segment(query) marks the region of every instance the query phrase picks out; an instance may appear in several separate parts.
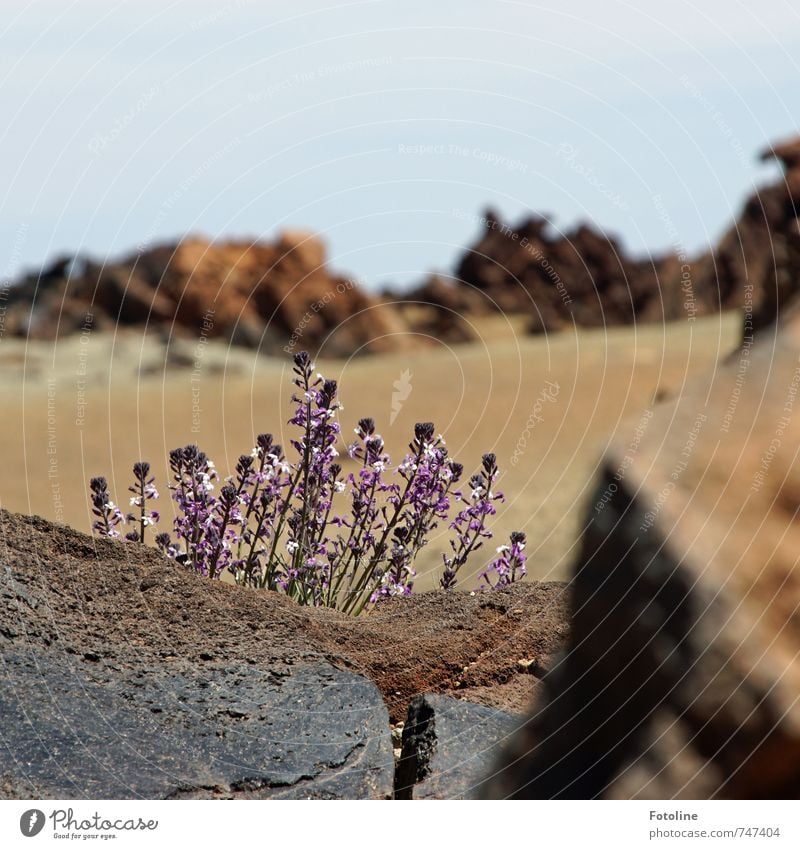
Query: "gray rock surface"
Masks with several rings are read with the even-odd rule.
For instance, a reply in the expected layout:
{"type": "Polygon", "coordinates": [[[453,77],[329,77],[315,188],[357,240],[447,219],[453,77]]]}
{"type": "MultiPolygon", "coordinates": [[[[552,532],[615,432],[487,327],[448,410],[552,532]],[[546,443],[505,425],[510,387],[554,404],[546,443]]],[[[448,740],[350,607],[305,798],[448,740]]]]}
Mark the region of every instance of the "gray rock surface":
{"type": "Polygon", "coordinates": [[[526,722],[525,717],[441,695],[427,694],[415,698],[411,703],[403,731],[402,753],[397,771],[396,797],[400,799],[453,799],[474,798],[480,785],[490,774],[511,734],[526,722]]]}
{"type": "Polygon", "coordinates": [[[0,795],[7,797],[66,798],[390,798],[393,788],[394,767],[387,710],[375,685],[361,677],[318,661],[274,672],[246,665],[222,665],[200,669],[179,661],[164,665],[110,666],[88,658],[38,654],[4,653],[0,675],[0,795]]]}

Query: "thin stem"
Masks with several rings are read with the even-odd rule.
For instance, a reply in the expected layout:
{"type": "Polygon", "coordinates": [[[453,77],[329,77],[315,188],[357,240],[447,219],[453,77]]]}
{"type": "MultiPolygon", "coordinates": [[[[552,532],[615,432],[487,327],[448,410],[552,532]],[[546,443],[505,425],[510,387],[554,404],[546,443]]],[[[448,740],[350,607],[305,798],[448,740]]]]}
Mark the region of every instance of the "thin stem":
{"type": "Polygon", "coordinates": [[[146,526],[145,519],[146,510],[145,501],[145,488],[144,479],[140,477],[139,480],[140,514],[140,542],[144,544],[145,540],[145,530],[146,526]]]}

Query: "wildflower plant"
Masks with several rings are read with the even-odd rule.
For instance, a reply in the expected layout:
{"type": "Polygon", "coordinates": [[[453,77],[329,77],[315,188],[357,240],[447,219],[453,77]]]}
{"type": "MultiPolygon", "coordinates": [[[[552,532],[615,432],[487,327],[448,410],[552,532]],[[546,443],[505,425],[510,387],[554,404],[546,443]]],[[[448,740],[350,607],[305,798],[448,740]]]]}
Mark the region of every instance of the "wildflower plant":
{"type": "Polygon", "coordinates": [[[480,573],[481,589],[500,589],[508,586],[522,579],[526,573],[526,556],[524,552],[526,541],[526,535],[521,532],[512,532],[509,545],[503,545],[497,548],[497,557],[480,573]]]}
{"type": "MultiPolygon", "coordinates": [[[[213,462],[194,444],[169,452],[170,492],[176,507],[172,533],[159,532],[153,542],[167,557],[214,581],[227,572],[240,585],[283,592],[302,604],[331,607],[356,615],[387,598],[412,594],[416,559],[438,526],[447,526],[452,534],[440,585],[452,590],[469,558],[492,536],[488,523],[503,495],[494,488],[500,474],[494,454],[484,454],[480,470],[460,489],[464,468],[450,457],[444,440],[429,421],[418,423],[404,459],[394,468],[372,418],[360,418],[344,459],[338,449],[344,447],[338,415],[341,408],[337,383],[318,374],[307,352],[293,357],[294,412],[288,423],[297,429],[290,443],[294,457],[290,460],[271,434],[260,434],[252,451],[239,457],[232,475],[221,482],[213,462]],[[462,507],[450,518],[454,504],[462,507]]],[[[134,510],[125,517],[111,500],[105,478],[93,478],[90,485],[94,533],[120,538],[119,526],[126,522],[134,528],[124,538],[144,543],[147,528],[159,522],[159,513],[149,506],[159,496],[147,462],[135,463],[130,503],[134,510]]],[[[524,535],[517,532],[479,576],[483,587],[503,588],[524,576],[524,535]]]]}
{"type": "Polygon", "coordinates": [[[155,478],[150,476],[150,464],[146,462],[136,462],[133,467],[134,483],[129,489],[132,494],[129,505],[138,509],[138,514],[130,513],[126,518],[129,523],[138,524],[138,529],[128,533],[125,537],[131,541],[145,542],[146,527],[157,523],[160,517],[157,511],[147,509],[147,501],[158,499],[159,495],[155,487],[155,478]]]}
{"type": "Polygon", "coordinates": [[[470,491],[466,499],[459,493],[458,498],[466,503],[465,508],[458,512],[450,526],[456,536],[450,540],[451,555],[443,555],[444,567],[440,583],[441,588],[449,589],[456,585],[458,571],[465,565],[471,553],[482,547],[484,540],[493,537],[487,526],[487,518],[496,514],[494,502],[503,500],[503,493],[493,491],[494,484],[499,474],[495,455],[491,453],[483,454],[481,471],[470,479],[469,484],[470,491]]]}
{"type": "Polygon", "coordinates": [[[90,501],[93,514],[95,518],[92,524],[92,529],[95,533],[112,538],[118,538],[121,533],[116,529],[118,525],[123,522],[124,518],[118,507],[111,501],[106,477],[95,477],[90,480],[90,501]]]}

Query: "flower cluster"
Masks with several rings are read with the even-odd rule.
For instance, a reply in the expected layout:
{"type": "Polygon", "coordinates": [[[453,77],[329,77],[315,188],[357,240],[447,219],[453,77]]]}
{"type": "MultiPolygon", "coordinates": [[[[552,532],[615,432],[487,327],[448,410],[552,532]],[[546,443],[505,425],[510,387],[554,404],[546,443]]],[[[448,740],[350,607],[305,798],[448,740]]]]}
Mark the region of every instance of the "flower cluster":
{"type": "Polygon", "coordinates": [[[92,524],[92,530],[97,533],[112,538],[118,538],[120,534],[116,527],[125,520],[118,507],[110,498],[106,477],[95,477],[90,480],[90,499],[92,510],[92,514],[96,517],[92,524]]]}
{"type": "Polygon", "coordinates": [[[397,470],[404,481],[404,486],[393,489],[388,499],[396,517],[392,525],[392,538],[388,551],[383,547],[379,553],[386,556],[386,568],[380,574],[380,581],[370,597],[373,602],[387,596],[408,595],[412,592],[415,573],[413,566],[417,553],[427,543],[429,534],[448,516],[453,490],[463,471],[463,466],[450,459],[443,439],[440,435],[434,436],[434,425],[428,422],[416,424],[414,439],[409,446],[409,452],[397,470]]]}
{"type": "MultiPolygon", "coordinates": [[[[440,524],[448,522],[453,503],[465,504],[449,523],[451,555],[445,557],[441,586],[448,589],[456,585],[458,571],[492,534],[487,524],[503,494],[493,491],[499,472],[494,454],[484,454],[481,470],[470,479],[468,494],[457,489],[464,467],[450,458],[444,440],[429,422],[418,423],[403,461],[394,469],[372,418],[360,419],[345,459],[339,460],[340,437],[338,385],[316,373],[310,357],[305,351],[294,356],[294,412],[289,422],[299,432],[289,441],[296,458],[291,462],[270,434],[260,434],[251,453],[239,456],[234,473],[221,482],[214,463],[194,444],[169,452],[170,490],[176,508],[172,533],[158,532],[154,543],[166,556],[213,580],[228,572],[238,584],[283,592],[303,604],[333,607],[355,615],[386,598],[409,595],[413,590],[416,558],[440,524]]],[[[158,495],[148,463],[135,464],[131,506],[139,509],[124,517],[110,499],[106,480],[95,477],[90,484],[95,533],[112,537],[122,536],[116,527],[126,521],[136,527],[125,538],[145,542],[146,528],[159,521],[159,514],[148,506],[158,495]]],[[[517,534],[480,576],[488,587],[506,586],[524,576],[524,535],[517,534]]]]}
{"type": "Polygon", "coordinates": [[[155,485],[155,478],[150,476],[150,464],[144,461],[135,463],[133,468],[134,484],[128,488],[132,495],[130,499],[130,506],[139,508],[138,515],[129,512],[126,518],[128,523],[138,524],[138,530],[134,530],[125,535],[127,540],[145,542],[145,530],[148,526],[156,524],[160,517],[157,511],[147,509],[147,501],[158,499],[159,495],[155,485]]]}
{"type": "MultiPolygon", "coordinates": [[[[450,540],[451,555],[443,555],[444,567],[440,585],[443,589],[449,589],[456,585],[458,573],[472,553],[482,547],[484,539],[491,538],[492,534],[487,527],[487,518],[496,514],[494,501],[503,501],[503,493],[492,490],[499,473],[495,454],[489,453],[482,456],[482,467],[480,472],[470,478],[469,485],[470,489],[466,507],[457,514],[450,527],[455,533],[455,538],[450,540]]],[[[459,493],[458,498],[465,500],[463,494],[459,493]]]]}
{"type": "Polygon", "coordinates": [[[155,487],[155,478],[150,476],[150,465],[146,462],[136,462],[133,468],[134,484],[127,489],[132,493],[129,506],[138,508],[138,513],[129,513],[125,516],[120,509],[110,498],[106,477],[93,477],[90,482],[90,501],[93,515],[92,530],[99,535],[115,538],[121,537],[120,525],[133,525],[134,529],[126,533],[124,537],[127,541],[145,542],[146,527],[157,523],[160,517],[157,511],[149,509],[148,502],[158,499],[159,495],[155,487]]]}

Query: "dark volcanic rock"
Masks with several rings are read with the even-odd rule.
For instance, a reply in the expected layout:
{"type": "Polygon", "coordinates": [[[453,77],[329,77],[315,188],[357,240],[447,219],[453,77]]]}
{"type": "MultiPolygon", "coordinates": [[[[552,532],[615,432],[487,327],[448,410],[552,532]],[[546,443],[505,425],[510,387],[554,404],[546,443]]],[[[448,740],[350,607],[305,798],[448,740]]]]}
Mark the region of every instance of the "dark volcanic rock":
{"type": "Polygon", "coordinates": [[[392,793],[394,770],[387,711],[375,686],[353,673],[336,670],[327,663],[308,664],[277,673],[250,666],[216,666],[206,670],[180,662],[162,665],[89,666],[79,660],[37,653],[4,655],[0,709],[3,743],[0,753],[0,783],[4,796],[47,798],[389,798],[392,793]]]}
{"type": "Polygon", "coordinates": [[[404,727],[401,758],[398,765],[396,783],[396,797],[403,799],[453,799],[474,798],[478,788],[491,772],[511,734],[526,722],[525,717],[444,696],[428,694],[413,699],[404,727]]]}
{"type": "MultiPolygon", "coordinates": [[[[635,320],[653,321],[675,319],[687,315],[682,293],[680,264],[674,256],[636,258],[629,256],[618,242],[595,227],[584,224],[560,233],[543,217],[531,215],[514,224],[504,221],[491,209],[482,215],[483,233],[460,257],[452,282],[433,278],[410,295],[409,299],[437,306],[442,316],[465,316],[497,313],[528,315],[532,332],[551,331],[570,326],[599,326],[631,323],[635,320]]],[[[694,305],[695,315],[720,309],[715,297],[698,298],[694,305]]]]}
{"type": "Polygon", "coordinates": [[[492,796],[651,798],[796,798],[800,793],[800,570],[800,464],[796,461],[800,434],[800,304],[786,309],[777,336],[747,348],[654,414],[635,450],[622,435],[608,453],[587,517],[582,548],[572,579],[572,627],[567,653],[544,678],[542,702],[530,725],[516,739],[507,762],[487,789],[492,796]]]}

